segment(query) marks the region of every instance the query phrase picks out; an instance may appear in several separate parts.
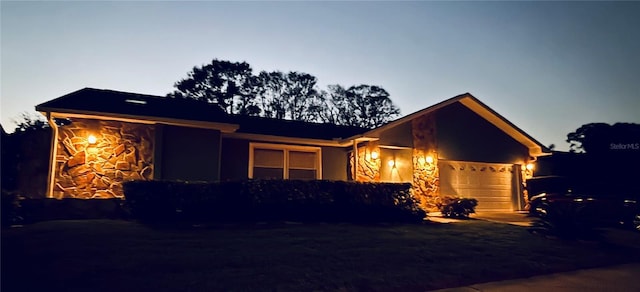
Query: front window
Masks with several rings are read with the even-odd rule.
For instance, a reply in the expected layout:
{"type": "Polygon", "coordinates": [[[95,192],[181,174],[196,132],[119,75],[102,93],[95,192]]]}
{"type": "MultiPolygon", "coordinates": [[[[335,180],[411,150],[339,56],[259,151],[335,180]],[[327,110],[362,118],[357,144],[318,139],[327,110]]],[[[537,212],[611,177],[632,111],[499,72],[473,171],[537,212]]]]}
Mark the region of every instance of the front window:
{"type": "Polygon", "coordinates": [[[249,171],[249,178],[274,179],[299,179],[306,180],[321,179],[321,152],[319,147],[299,146],[275,144],[251,143],[250,148],[249,171]]]}

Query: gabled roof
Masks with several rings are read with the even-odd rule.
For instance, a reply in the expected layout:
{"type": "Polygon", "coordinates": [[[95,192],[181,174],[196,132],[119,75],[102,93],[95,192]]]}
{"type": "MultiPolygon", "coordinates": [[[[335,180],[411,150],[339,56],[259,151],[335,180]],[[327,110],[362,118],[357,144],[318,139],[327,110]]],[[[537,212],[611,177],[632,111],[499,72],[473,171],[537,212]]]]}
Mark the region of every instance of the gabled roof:
{"type": "Polygon", "coordinates": [[[360,135],[356,135],[348,138],[346,140],[374,138],[379,137],[380,133],[414,119],[436,111],[440,109],[459,102],[489,122],[520,143],[529,149],[529,153],[534,156],[546,155],[544,154],[550,151],[542,144],[489,107],[485,104],[469,93],[465,93],[446,100],[398,119],[377,128],[368,131],[360,135]]]}
{"type": "Polygon", "coordinates": [[[151,124],[156,123],[163,123],[184,126],[218,129],[225,133],[253,134],[257,135],[326,140],[336,140],[368,131],[366,128],[355,127],[267,118],[232,115],[227,114],[215,104],[209,104],[187,99],[179,99],[109,90],[89,88],[84,88],[36,106],[36,110],[45,113],[50,113],[52,117],[67,118],[81,118],[110,119],[151,124]]]}
{"type": "Polygon", "coordinates": [[[228,115],[215,104],[209,104],[187,99],[179,99],[109,90],[84,88],[36,106],[36,110],[57,118],[84,118],[109,119],[153,124],[161,123],[184,126],[218,129],[231,135],[256,137],[279,139],[283,137],[301,140],[307,139],[315,143],[330,140],[330,144],[348,145],[354,140],[369,140],[378,138],[381,132],[458,102],[465,106],[528,148],[532,156],[542,155],[549,150],[540,143],[469,93],[459,95],[403,117],[374,129],[268,118],[228,115]]]}

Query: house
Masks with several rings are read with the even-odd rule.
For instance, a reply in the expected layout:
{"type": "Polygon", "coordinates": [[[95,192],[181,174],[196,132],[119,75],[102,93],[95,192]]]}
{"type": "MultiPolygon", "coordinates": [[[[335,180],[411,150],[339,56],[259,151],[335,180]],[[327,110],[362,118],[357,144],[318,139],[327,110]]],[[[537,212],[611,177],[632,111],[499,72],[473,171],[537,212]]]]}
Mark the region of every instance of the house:
{"type": "Polygon", "coordinates": [[[346,180],[412,183],[413,193],[425,208],[433,208],[442,196],[475,197],[479,202],[478,210],[495,211],[519,210],[525,207],[524,183],[532,174],[534,160],[548,151],[543,145],[470,94],[462,94],[373,129],[244,116],[228,115],[215,106],[188,100],[89,88],[85,88],[36,106],[36,110],[45,115],[54,129],[49,177],[48,196],[52,198],[123,198],[122,182],[129,180],[194,180],[219,181],[258,178],[346,180]],[[71,123],[64,126],[56,126],[54,119],[69,119],[71,123]]]}

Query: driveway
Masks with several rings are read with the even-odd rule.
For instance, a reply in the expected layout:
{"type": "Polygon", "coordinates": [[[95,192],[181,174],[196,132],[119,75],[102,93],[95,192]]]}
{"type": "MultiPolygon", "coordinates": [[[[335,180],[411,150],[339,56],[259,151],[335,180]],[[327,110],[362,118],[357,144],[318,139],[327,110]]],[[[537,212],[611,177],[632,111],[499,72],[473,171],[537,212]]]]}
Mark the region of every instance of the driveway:
{"type": "Polygon", "coordinates": [[[640,281],[637,281],[638,273],[640,273],[640,263],[629,264],[607,267],[581,270],[570,272],[538,276],[528,278],[494,282],[477,284],[468,286],[438,290],[436,292],[476,292],[480,291],[485,292],[520,291],[561,291],[565,292],[600,291],[640,291],[640,281]]]}
{"type": "Polygon", "coordinates": [[[473,214],[471,214],[470,218],[488,221],[500,223],[504,223],[514,225],[527,227],[532,226],[532,217],[528,217],[528,212],[524,211],[514,211],[512,212],[480,212],[473,214]]]}

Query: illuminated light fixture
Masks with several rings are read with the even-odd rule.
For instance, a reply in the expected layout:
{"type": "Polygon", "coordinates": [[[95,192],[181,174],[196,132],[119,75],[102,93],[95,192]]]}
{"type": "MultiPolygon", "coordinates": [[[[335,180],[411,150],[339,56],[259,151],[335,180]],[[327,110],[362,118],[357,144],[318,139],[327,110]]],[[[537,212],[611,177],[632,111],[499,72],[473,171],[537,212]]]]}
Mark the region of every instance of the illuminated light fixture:
{"type": "Polygon", "coordinates": [[[396,165],[395,166],[395,161],[393,160],[389,160],[388,163],[389,167],[395,167],[396,165]]]}
{"type": "Polygon", "coordinates": [[[434,162],[434,160],[433,156],[429,155],[427,156],[426,157],[426,162],[430,164],[434,162]]]}
{"type": "Polygon", "coordinates": [[[530,171],[531,171],[535,168],[534,164],[530,163],[529,162],[526,166],[526,169],[530,171]]]}
{"type": "Polygon", "coordinates": [[[147,104],[147,102],[143,100],[127,99],[124,101],[128,103],[141,104],[147,104]]]}
{"type": "Polygon", "coordinates": [[[379,155],[380,154],[376,151],[372,151],[371,154],[371,158],[374,159],[378,159],[379,155]]]}
{"type": "Polygon", "coordinates": [[[87,139],[88,143],[91,144],[95,144],[97,142],[97,138],[93,135],[89,135],[87,139]]]}

